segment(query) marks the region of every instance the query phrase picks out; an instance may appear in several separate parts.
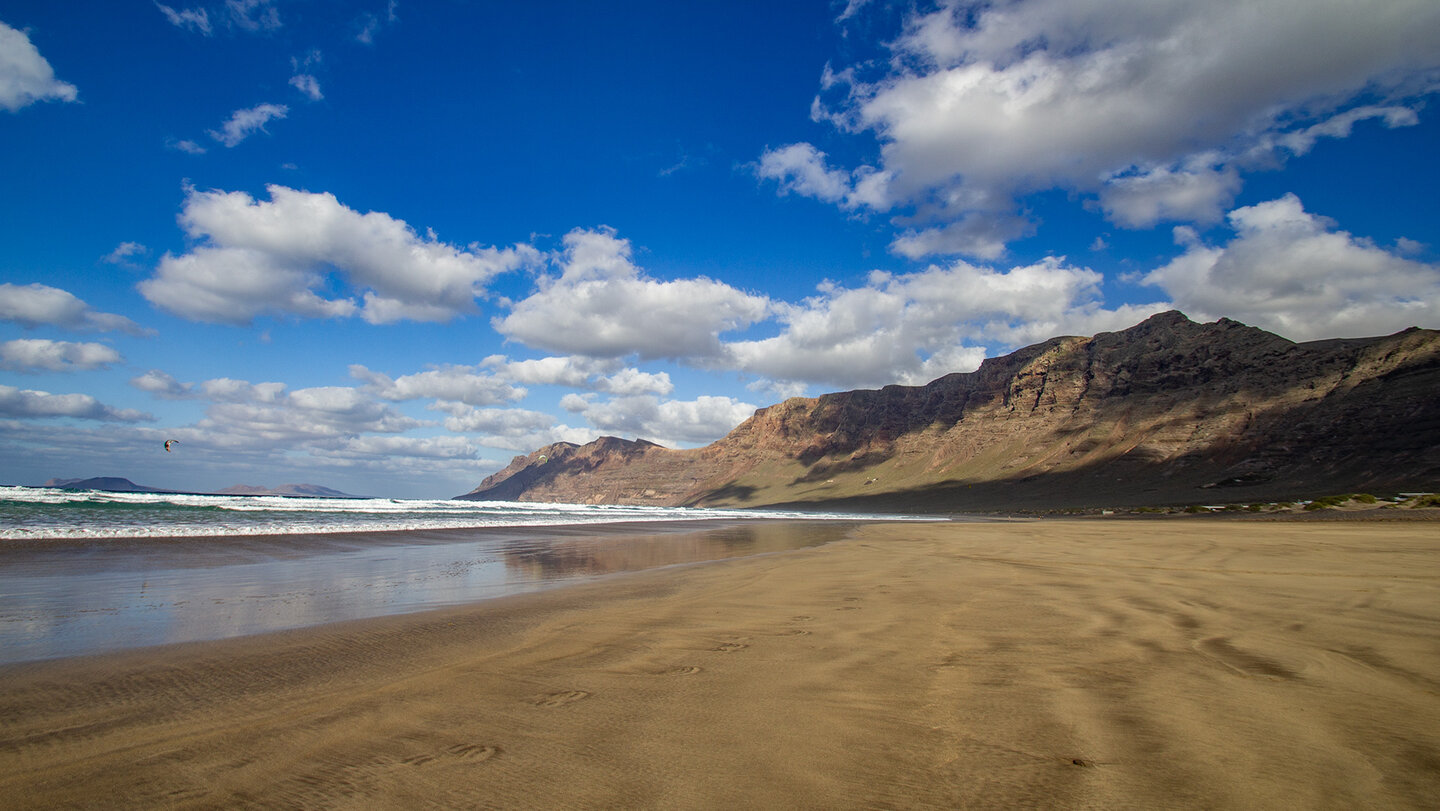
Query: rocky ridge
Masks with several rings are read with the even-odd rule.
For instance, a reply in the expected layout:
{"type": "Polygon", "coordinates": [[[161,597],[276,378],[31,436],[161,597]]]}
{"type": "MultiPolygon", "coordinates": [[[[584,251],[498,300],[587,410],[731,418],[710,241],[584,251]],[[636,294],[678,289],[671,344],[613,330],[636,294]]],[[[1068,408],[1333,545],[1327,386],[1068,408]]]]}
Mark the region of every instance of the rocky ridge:
{"type": "Polygon", "coordinates": [[[581,446],[561,442],[521,457],[461,498],[670,505],[850,504],[862,508],[951,511],[1180,504],[1201,501],[1296,498],[1321,492],[1440,489],[1440,331],[1412,329],[1386,337],[1297,343],[1229,319],[1201,325],[1169,311],[1124,331],[1052,339],[985,362],[974,372],[949,374],[923,386],[893,386],[792,399],[760,410],[724,438],[703,448],[680,450],[609,437],[581,446]]]}

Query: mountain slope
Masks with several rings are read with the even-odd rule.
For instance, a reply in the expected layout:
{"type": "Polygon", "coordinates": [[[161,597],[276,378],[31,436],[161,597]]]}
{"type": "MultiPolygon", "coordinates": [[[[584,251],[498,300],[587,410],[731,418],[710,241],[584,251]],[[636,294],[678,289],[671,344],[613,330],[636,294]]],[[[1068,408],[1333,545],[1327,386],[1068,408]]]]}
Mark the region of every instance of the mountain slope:
{"type": "Polygon", "coordinates": [[[924,386],[861,390],[791,400],[760,410],[726,437],[704,448],[677,451],[608,437],[585,446],[558,444],[517,460],[463,497],[599,503],[746,505],[847,501],[872,508],[945,510],[1111,506],[1293,497],[1345,490],[1435,489],[1440,483],[1440,332],[1412,329],[1387,337],[1299,343],[1227,319],[1200,325],[1172,311],[1125,330],[1088,337],[1060,337],[984,362],[976,372],[946,375],[924,386]]]}

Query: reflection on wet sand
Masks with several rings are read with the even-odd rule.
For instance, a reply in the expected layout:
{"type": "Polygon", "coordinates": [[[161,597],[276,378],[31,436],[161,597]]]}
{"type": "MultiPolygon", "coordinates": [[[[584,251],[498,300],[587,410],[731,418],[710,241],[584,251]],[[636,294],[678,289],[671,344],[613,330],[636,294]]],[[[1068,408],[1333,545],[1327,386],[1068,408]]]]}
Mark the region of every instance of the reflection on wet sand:
{"type": "Polygon", "coordinates": [[[676,535],[639,534],[622,536],[588,537],[569,540],[551,540],[543,544],[523,543],[503,549],[505,567],[517,582],[543,582],[587,577],[687,563],[782,551],[821,544],[843,536],[845,529],[832,523],[762,522],[730,526],[676,535]]]}
{"type": "Polygon", "coordinates": [[[853,526],[847,521],[746,521],[468,532],[394,533],[337,537],[283,536],[152,542],[39,544],[0,550],[0,663],[90,654],[106,650],[245,635],[454,605],[494,598],[617,573],[813,546],[843,537],[853,526]]]}

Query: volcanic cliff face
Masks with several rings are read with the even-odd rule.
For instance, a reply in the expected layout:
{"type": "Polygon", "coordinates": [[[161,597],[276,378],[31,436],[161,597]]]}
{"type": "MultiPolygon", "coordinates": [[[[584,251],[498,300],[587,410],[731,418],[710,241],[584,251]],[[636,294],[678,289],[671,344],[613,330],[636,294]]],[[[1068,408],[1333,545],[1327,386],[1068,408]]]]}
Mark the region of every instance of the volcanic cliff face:
{"type": "Polygon", "coordinates": [[[605,438],[584,446],[558,444],[517,459],[464,498],[595,503],[745,506],[844,500],[874,509],[969,510],[1192,503],[1196,501],[1289,498],[1339,491],[1433,490],[1440,484],[1440,332],[1414,329],[1380,338],[1297,343],[1227,319],[1201,325],[1170,311],[1121,332],[1057,338],[985,361],[976,372],[947,375],[924,386],[862,390],[789,400],[762,410],[712,446],[671,451],[651,443],[605,438]]]}

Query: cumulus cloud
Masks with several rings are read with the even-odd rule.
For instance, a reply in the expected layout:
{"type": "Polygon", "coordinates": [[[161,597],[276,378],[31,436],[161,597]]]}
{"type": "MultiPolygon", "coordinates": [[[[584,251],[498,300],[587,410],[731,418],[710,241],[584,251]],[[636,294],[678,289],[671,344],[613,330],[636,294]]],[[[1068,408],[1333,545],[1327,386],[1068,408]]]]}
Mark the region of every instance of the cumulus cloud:
{"type": "Polygon", "coordinates": [[[31,41],[27,33],[0,22],[0,106],[12,112],[40,101],[56,100],[70,102],[77,100],[78,92],[75,86],[57,79],[51,66],[31,41]]]}
{"type": "Polygon", "coordinates": [[[67,291],[37,283],[26,285],[0,283],[0,321],[10,321],[28,328],[44,325],[76,330],[99,331],[117,331],[139,336],[152,335],[153,331],[141,327],[128,318],[115,314],[100,312],[67,291]]]}
{"type": "Polygon", "coordinates": [[[389,462],[397,457],[430,461],[437,460],[468,460],[476,458],[479,452],[477,445],[466,438],[453,436],[413,437],[389,436],[359,436],[316,444],[316,455],[321,457],[389,462]]]}
{"type": "Polygon", "coordinates": [[[19,339],[0,343],[0,368],[23,372],[42,371],[65,371],[94,370],[123,361],[120,353],[111,347],[99,343],[87,342],[82,343],[36,339],[19,339]]]}
{"type": "Polygon", "coordinates": [[[674,390],[668,372],[648,373],[632,367],[625,367],[616,359],[590,358],[576,356],[550,357],[517,361],[510,361],[503,356],[497,355],[486,358],[482,363],[508,380],[531,385],[554,385],[622,395],[651,393],[665,395],[674,390]]]}
{"type": "Polygon", "coordinates": [[[65,417],[112,422],[129,422],[150,421],[154,419],[150,414],[130,409],[118,409],[104,404],[88,394],[52,394],[44,391],[26,390],[0,384],[0,416],[27,418],[65,417]]]}
{"type": "Polygon", "coordinates": [[[1141,283],[1160,288],[1192,317],[1212,318],[1224,315],[1300,341],[1340,336],[1359,337],[1391,333],[1407,327],[1440,323],[1440,266],[1419,262],[1380,247],[1368,240],[1337,229],[1331,221],[1306,211],[1297,196],[1292,195],[1231,211],[1227,217],[1235,237],[1221,246],[1204,245],[1189,228],[1177,228],[1177,238],[1186,249],[1179,257],[1144,276],[1141,283]]]}
{"type": "Polygon", "coordinates": [[[542,349],[595,357],[619,357],[636,354],[644,359],[715,356],[721,351],[720,334],[745,328],[767,316],[769,300],[708,278],[662,281],[646,277],[632,261],[630,244],[611,229],[576,230],[565,235],[560,275],[540,275],[535,294],[512,304],[510,314],[493,320],[494,328],[508,337],[542,349]]]}
{"type": "Polygon", "coordinates": [[[1154,167],[1145,171],[1129,170],[1110,178],[1100,193],[1099,204],[1110,221],[1127,228],[1150,227],[1161,221],[1180,221],[1210,224],[1222,219],[1225,207],[1232,202],[1241,185],[1239,174],[1233,167],[1212,165],[1203,158],[1182,169],[1154,167]]]}
{"type": "Polygon", "coordinates": [[[128,381],[133,387],[165,399],[183,399],[192,395],[193,385],[182,383],[168,373],[157,369],[152,369],[128,381]]]}
{"type": "Polygon", "coordinates": [[[251,108],[236,110],[222,126],[220,130],[208,130],[209,136],[229,148],[233,148],[257,132],[265,132],[265,124],[274,119],[283,119],[288,115],[289,109],[286,105],[263,103],[251,108]]]}
{"type": "Polygon", "coordinates": [[[441,401],[434,404],[429,408],[451,415],[444,422],[445,429],[459,433],[476,434],[475,441],[485,446],[513,451],[527,452],[546,445],[562,441],[583,444],[592,440],[598,435],[593,429],[559,425],[550,414],[524,409],[479,408],[461,403],[441,401]]]}
{"type": "Polygon", "coordinates": [[[1412,124],[1422,96],[1435,92],[1434,71],[1440,67],[1440,6],[1428,0],[1318,0],[1298,6],[1288,0],[1224,0],[1208,4],[1173,0],[1112,0],[1103,3],[1068,0],[942,0],[937,9],[910,15],[887,63],[826,71],[811,116],[850,134],[872,134],[881,149],[878,166],[849,170],[829,166],[812,144],[794,144],[762,156],[760,176],[778,180],[782,191],[808,195],[847,208],[856,206],[858,178],[874,178],[863,204],[877,210],[898,209],[912,228],[895,246],[905,256],[958,252],[987,257],[1019,234],[1016,200],[1030,193],[1057,188],[1100,197],[1101,207],[1117,224],[1140,227],[1162,220],[1214,220],[1233,199],[1241,172],[1304,150],[1318,137],[1345,137],[1356,121],[1379,117],[1388,127],[1412,124]]]}
{"type": "Polygon", "coordinates": [[[468,366],[444,366],[396,378],[372,371],[362,365],[354,364],[349,367],[351,376],[365,382],[365,389],[381,399],[392,401],[403,401],[428,398],[451,401],[476,406],[486,406],[512,402],[525,398],[527,391],[491,374],[483,374],[468,366]]]}
{"type": "Polygon", "coordinates": [[[662,445],[674,447],[709,443],[725,435],[754,413],[756,406],[722,396],[702,396],[690,401],[670,400],[645,395],[612,398],[603,402],[580,397],[568,398],[564,404],[567,410],[582,415],[602,433],[644,438],[662,445]]]}
{"type": "Polygon", "coordinates": [[[166,253],[152,278],[140,283],[141,294],[158,306],[192,320],[243,325],[264,313],[316,318],[360,316],[373,324],[407,320],[443,322],[476,311],[475,299],[494,276],[535,262],[539,253],[526,244],[503,250],[473,244],[463,249],[440,241],[432,232],[421,236],[405,222],[378,211],[362,214],[341,204],[332,194],[304,192],[272,184],[269,201],[257,200],[242,192],[189,191],[180,218],[183,229],[200,245],[179,257],[166,253]],[[328,298],[315,292],[332,279],[349,284],[353,295],[328,298]]]}
{"type": "Polygon", "coordinates": [[[846,210],[863,206],[882,207],[886,205],[886,186],[889,176],[866,166],[849,173],[829,167],[826,155],[807,143],[797,143],[764,152],[755,168],[756,174],[761,178],[777,181],[781,194],[792,192],[839,205],[846,210]]]}
{"type": "Polygon", "coordinates": [[[921,384],[949,372],[974,370],[988,353],[985,344],[1015,347],[1062,334],[1126,327],[1169,305],[1162,303],[1109,310],[1101,306],[1099,273],[1052,256],[1034,264],[998,270],[961,261],[908,274],[872,273],[863,287],[848,288],[828,283],[821,286],[819,294],[800,303],[778,308],[782,331],[770,338],[729,343],[724,365],[779,381],[802,382],[848,388],[896,383],[921,384]]]}
{"type": "Polygon", "coordinates": [[[229,442],[242,444],[247,440],[294,443],[354,436],[372,433],[397,434],[425,425],[421,421],[408,417],[352,388],[342,387],[316,387],[284,392],[272,399],[262,397],[218,400],[207,406],[206,417],[196,425],[199,430],[212,435],[212,442],[222,437],[229,442]]]}

